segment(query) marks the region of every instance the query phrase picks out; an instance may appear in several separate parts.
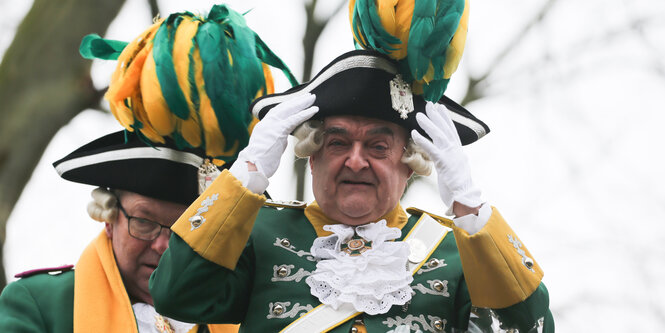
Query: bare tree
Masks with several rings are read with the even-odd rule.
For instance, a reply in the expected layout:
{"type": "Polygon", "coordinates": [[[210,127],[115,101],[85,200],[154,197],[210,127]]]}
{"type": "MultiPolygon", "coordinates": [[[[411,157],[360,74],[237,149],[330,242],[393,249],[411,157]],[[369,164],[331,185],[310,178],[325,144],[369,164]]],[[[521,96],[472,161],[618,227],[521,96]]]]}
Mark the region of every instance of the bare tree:
{"type": "Polygon", "coordinates": [[[58,130],[84,109],[98,106],[103,92],[94,88],[90,75],[91,61],[82,58],[77,51],[82,37],[90,32],[103,33],[122,7],[124,0],[69,0],[59,1],[35,0],[31,8],[19,26],[12,43],[5,53],[0,64],[0,100],[2,100],[0,130],[0,289],[6,284],[4,268],[2,264],[2,250],[5,240],[7,219],[49,142],[58,130]]]}
{"type": "MultiPolygon", "coordinates": [[[[306,18],[306,26],[303,38],[303,48],[304,54],[302,83],[311,80],[314,53],[318,39],[331,18],[337,14],[347,4],[347,0],[339,0],[336,6],[329,16],[322,18],[315,15],[317,0],[311,0],[305,4],[306,18]]],[[[307,159],[296,158],[294,162],[294,171],[296,175],[296,200],[304,200],[305,176],[307,159]]]]}

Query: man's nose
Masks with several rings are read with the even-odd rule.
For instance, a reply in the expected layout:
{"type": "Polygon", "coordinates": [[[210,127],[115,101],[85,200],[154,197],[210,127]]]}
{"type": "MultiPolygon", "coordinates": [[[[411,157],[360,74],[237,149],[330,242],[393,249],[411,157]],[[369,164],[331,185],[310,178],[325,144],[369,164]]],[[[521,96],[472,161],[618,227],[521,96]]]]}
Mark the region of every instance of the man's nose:
{"type": "Polygon", "coordinates": [[[160,231],[160,232],[159,236],[154,240],[152,242],[151,247],[157,252],[161,255],[163,254],[168,247],[168,244],[171,233],[170,229],[164,228],[160,231]]]}
{"type": "Polygon", "coordinates": [[[359,172],[363,169],[370,167],[368,161],[365,156],[364,150],[362,144],[358,142],[354,142],[349,152],[349,154],[345,162],[345,166],[355,172],[359,172]]]}

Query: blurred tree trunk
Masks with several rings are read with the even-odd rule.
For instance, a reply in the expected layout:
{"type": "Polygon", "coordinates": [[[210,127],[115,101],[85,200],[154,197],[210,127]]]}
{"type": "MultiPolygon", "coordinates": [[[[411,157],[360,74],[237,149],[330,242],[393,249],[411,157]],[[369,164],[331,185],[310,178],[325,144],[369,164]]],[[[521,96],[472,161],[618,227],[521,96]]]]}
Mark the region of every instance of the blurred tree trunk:
{"type": "MultiPolygon", "coordinates": [[[[314,54],[317,42],[322,32],[331,18],[336,15],[339,11],[347,6],[347,0],[340,0],[330,15],[324,19],[315,17],[315,12],[317,4],[317,0],[312,0],[305,3],[306,19],[306,23],[305,32],[303,38],[303,49],[304,53],[303,68],[303,76],[301,82],[305,82],[311,79],[314,54]]],[[[294,166],[294,171],[296,175],[296,200],[304,200],[305,175],[307,159],[295,157],[294,166]]]]}
{"type": "MultiPolygon", "coordinates": [[[[13,41],[0,62],[0,120],[0,207],[0,289],[6,284],[2,254],[6,233],[6,222],[14,206],[48,144],[58,130],[84,109],[99,105],[102,92],[95,90],[90,75],[91,61],[82,58],[77,51],[83,36],[89,33],[103,34],[122,6],[125,0],[65,0],[61,1],[35,0],[32,7],[19,26],[13,41]]],[[[39,209],[39,203],[35,203],[34,209],[39,209]]]]}

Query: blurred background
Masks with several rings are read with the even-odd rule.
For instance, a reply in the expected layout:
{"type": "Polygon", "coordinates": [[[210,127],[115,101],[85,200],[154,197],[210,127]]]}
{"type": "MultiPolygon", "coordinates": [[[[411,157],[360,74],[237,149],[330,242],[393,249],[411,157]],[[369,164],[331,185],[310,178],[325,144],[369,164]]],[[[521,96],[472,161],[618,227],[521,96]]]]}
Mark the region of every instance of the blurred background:
{"type": "MultiPolygon", "coordinates": [[[[498,208],[543,267],[558,332],[660,332],[665,326],[665,228],[665,140],[659,130],[665,119],[665,2],[650,0],[506,0],[502,1],[472,0],[467,45],[459,69],[453,76],[446,94],[466,107],[490,126],[492,133],[466,149],[475,180],[487,201],[498,208]]],[[[17,273],[34,268],[74,264],[84,248],[102,229],[102,224],[90,220],[85,210],[93,187],[62,181],[50,164],[92,139],[122,129],[101,99],[116,63],[112,61],[91,61],[80,58],[77,48],[83,35],[96,32],[106,38],[129,41],[149,26],[153,17],[183,10],[205,14],[216,1],[137,0],[0,0],[0,58],[0,259],[0,288],[17,273]]],[[[307,80],[339,54],[353,49],[346,0],[242,1],[224,1],[246,17],[247,22],[287,64],[300,80],[307,80]]],[[[274,198],[312,200],[307,166],[288,149],[268,190],[274,198]]],[[[416,206],[441,215],[446,209],[439,201],[435,175],[413,179],[403,199],[403,207],[416,206]]],[[[276,92],[289,88],[287,80],[276,70],[276,92]]]]}

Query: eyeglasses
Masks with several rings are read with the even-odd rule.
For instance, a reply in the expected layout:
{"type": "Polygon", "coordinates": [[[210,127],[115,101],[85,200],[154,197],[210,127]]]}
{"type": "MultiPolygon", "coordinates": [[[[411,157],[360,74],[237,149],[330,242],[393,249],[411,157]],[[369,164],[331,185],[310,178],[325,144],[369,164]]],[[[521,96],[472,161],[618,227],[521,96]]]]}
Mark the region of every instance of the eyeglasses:
{"type": "Polygon", "coordinates": [[[126,212],[120,203],[120,199],[116,197],[117,201],[117,205],[120,210],[128,221],[128,233],[133,237],[141,240],[152,241],[158,238],[161,233],[162,229],[167,229],[167,236],[170,236],[171,231],[170,227],[162,225],[156,222],[147,219],[131,216],[126,212]]]}

